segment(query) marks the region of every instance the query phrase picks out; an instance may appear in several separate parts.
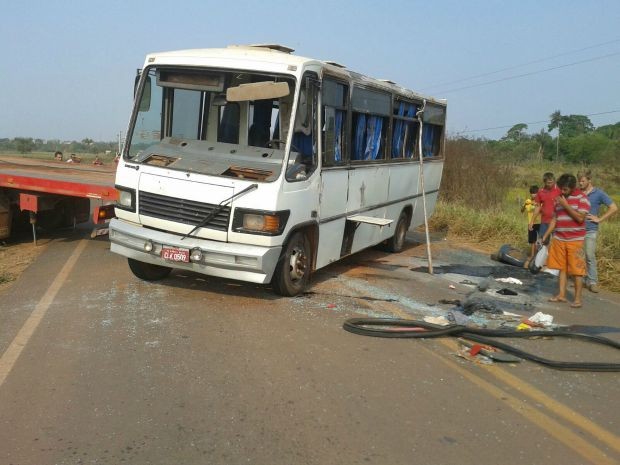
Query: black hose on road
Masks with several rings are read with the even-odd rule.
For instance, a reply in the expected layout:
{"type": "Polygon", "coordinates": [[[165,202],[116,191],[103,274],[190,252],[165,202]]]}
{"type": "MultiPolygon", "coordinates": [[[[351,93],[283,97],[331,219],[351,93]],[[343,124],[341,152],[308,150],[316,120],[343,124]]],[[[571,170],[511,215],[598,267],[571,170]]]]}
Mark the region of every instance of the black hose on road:
{"type": "Polygon", "coordinates": [[[521,350],[503,342],[498,341],[493,338],[528,338],[545,336],[574,338],[609,346],[616,349],[620,349],[620,343],[604,337],[577,332],[544,330],[532,332],[528,331],[499,330],[475,328],[459,325],[442,326],[415,320],[372,318],[353,318],[345,321],[343,327],[346,331],[357,334],[367,336],[389,338],[430,338],[447,336],[460,337],[483,344],[495,347],[517,356],[555,369],[575,371],[620,372],[620,363],[584,362],[565,362],[546,359],[521,350]]]}

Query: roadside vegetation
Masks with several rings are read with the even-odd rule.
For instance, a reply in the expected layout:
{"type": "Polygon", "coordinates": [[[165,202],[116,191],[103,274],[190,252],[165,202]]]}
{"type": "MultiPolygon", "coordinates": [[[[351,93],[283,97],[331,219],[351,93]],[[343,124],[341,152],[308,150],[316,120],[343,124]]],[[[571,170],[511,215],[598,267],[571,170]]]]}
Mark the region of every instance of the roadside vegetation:
{"type": "Polygon", "coordinates": [[[8,153],[26,155],[30,157],[41,158],[50,158],[50,154],[60,150],[67,157],[72,153],[80,156],[84,156],[88,158],[93,158],[97,155],[114,157],[118,147],[117,142],[98,142],[88,138],[78,141],[63,141],[55,139],[44,140],[25,137],[17,137],[12,139],[6,138],[0,138],[0,153],[8,153]]]}
{"type": "MultiPolygon", "coordinates": [[[[448,238],[475,244],[486,250],[495,252],[502,244],[508,244],[527,251],[527,217],[519,211],[528,194],[529,186],[534,185],[542,186],[542,173],[550,171],[558,177],[564,173],[576,174],[584,166],[592,170],[594,185],[605,190],[620,206],[620,123],[595,129],[586,117],[571,114],[561,126],[560,141],[546,132],[530,135],[525,133],[526,125],[514,125],[501,140],[450,138],[446,141],[446,160],[438,204],[431,220],[431,228],[448,232],[448,238]]],[[[620,213],[600,225],[597,252],[600,285],[606,289],[620,292],[620,213]]],[[[550,124],[549,129],[557,133],[557,126],[550,124]]]]}

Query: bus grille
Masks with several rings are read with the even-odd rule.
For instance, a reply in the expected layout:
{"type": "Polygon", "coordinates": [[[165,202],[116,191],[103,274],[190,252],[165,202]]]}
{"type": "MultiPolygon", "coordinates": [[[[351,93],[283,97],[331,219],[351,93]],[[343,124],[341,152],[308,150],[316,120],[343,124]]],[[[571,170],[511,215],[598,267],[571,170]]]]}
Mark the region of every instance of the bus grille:
{"type": "MultiPolygon", "coordinates": [[[[192,225],[197,225],[215,209],[217,205],[199,202],[185,199],[181,199],[140,191],[139,194],[139,214],[175,222],[192,225]]],[[[204,227],[221,231],[227,231],[229,222],[230,212],[230,206],[225,206],[204,227]]]]}

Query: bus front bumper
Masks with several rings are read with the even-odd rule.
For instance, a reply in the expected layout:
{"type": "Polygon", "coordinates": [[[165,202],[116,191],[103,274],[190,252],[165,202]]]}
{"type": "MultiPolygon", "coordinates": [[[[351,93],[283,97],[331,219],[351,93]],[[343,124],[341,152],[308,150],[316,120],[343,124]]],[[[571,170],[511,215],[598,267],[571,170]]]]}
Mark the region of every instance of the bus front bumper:
{"type": "Polygon", "coordinates": [[[119,219],[112,219],[109,226],[109,234],[112,252],[143,262],[168,267],[193,271],[202,274],[262,284],[270,282],[281,251],[281,247],[265,247],[250,245],[219,242],[193,237],[188,237],[181,241],[182,236],[145,228],[119,219]],[[163,247],[192,250],[201,249],[202,257],[200,261],[181,262],[164,260],[161,255],[163,247]]]}

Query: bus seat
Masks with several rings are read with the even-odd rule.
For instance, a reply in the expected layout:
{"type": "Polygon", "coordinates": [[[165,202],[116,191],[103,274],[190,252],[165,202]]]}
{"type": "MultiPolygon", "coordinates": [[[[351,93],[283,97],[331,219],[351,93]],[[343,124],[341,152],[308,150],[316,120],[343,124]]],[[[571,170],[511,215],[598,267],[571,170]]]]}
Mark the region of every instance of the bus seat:
{"type": "Polygon", "coordinates": [[[222,118],[218,130],[218,142],[231,143],[239,143],[239,133],[240,109],[238,103],[227,103],[223,110],[222,118]]]}
{"type": "Polygon", "coordinates": [[[248,145],[252,146],[261,147],[265,147],[269,141],[269,129],[253,123],[250,127],[248,131],[248,145]]]}
{"type": "Polygon", "coordinates": [[[311,161],[312,156],[313,152],[312,142],[312,138],[311,134],[306,135],[302,132],[294,132],[293,139],[292,143],[294,147],[293,150],[298,149],[301,153],[303,160],[311,161]]]}

